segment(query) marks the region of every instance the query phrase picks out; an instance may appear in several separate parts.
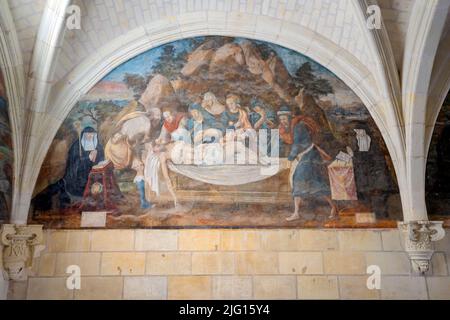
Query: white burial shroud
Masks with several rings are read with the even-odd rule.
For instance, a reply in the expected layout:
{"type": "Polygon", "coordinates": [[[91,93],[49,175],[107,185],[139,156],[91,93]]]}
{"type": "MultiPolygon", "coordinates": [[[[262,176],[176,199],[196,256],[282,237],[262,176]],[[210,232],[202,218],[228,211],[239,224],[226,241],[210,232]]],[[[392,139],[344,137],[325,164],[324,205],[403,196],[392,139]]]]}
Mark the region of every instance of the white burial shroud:
{"type": "MultiPolygon", "coordinates": [[[[274,158],[262,157],[258,159],[255,153],[244,147],[240,148],[241,153],[250,153],[250,164],[223,164],[223,157],[219,164],[217,160],[223,146],[216,144],[203,144],[193,148],[188,144],[178,141],[171,153],[172,161],[167,161],[168,169],[178,174],[185,176],[194,180],[214,185],[231,186],[235,186],[262,181],[274,176],[283,170],[279,158],[274,158]],[[193,160],[193,156],[195,152],[200,155],[201,160],[199,164],[195,164],[193,160]]],[[[159,194],[159,179],[160,161],[157,155],[150,153],[147,158],[145,169],[145,178],[153,191],[159,194]]]]}
{"type": "Polygon", "coordinates": [[[172,158],[173,162],[168,162],[168,168],[172,171],[185,176],[191,179],[214,185],[235,186],[261,181],[269,178],[277,174],[281,171],[278,158],[269,158],[266,156],[260,157],[254,152],[245,147],[242,143],[230,144],[223,145],[218,143],[208,144],[202,144],[193,148],[189,145],[181,142],[177,142],[172,152],[172,158]],[[224,161],[223,154],[229,146],[233,148],[231,165],[228,161],[224,161]],[[244,161],[248,160],[247,164],[240,164],[237,159],[239,152],[244,161]],[[194,153],[200,161],[196,162],[193,158],[194,153]]]}
{"type": "Polygon", "coordinates": [[[214,185],[235,186],[262,181],[274,176],[281,171],[281,167],[274,164],[272,165],[176,165],[169,161],[168,166],[170,170],[195,180],[214,185]]]}

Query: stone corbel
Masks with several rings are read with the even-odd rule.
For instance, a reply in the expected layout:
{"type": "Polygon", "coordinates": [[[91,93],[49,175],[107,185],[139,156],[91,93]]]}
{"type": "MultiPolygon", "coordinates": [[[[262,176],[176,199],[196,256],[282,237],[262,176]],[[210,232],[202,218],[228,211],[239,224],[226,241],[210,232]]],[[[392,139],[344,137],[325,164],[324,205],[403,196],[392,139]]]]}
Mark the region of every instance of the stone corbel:
{"type": "Polygon", "coordinates": [[[429,270],[430,262],[434,252],[433,246],[432,242],[441,240],[445,236],[445,232],[443,228],[443,222],[429,221],[412,221],[410,222],[399,222],[398,226],[403,236],[405,250],[408,254],[414,271],[424,274],[429,270]]]}
{"type": "Polygon", "coordinates": [[[2,248],[2,264],[0,267],[3,271],[4,276],[6,280],[19,281],[25,281],[28,276],[28,269],[32,266],[33,258],[35,254],[35,248],[43,243],[43,226],[39,225],[16,225],[6,224],[1,226],[0,235],[0,245],[2,248]]]}

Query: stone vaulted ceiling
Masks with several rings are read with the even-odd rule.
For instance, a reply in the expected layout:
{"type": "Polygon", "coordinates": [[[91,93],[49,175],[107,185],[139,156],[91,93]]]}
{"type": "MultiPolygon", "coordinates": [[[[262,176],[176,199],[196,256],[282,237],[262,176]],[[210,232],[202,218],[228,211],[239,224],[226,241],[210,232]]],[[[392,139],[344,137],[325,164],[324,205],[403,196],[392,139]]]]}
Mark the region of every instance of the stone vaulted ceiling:
{"type": "Polygon", "coordinates": [[[38,32],[42,16],[46,1],[44,0],[13,0],[8,2],[9,4],[19,40],[26,71],[30,63],[33,51],[37,33],[38,32]]]}
{"type": "MultiPolygon", "coordinates": [[[[63,78],[70,70],[88,56],[113,39],[149,22],[169,16],[185,13],[200,11],[236,12],[270,16],[282,20],[298,23],[322,35],[348,51],[364,63],[370,64],[370,58],[369,47],[359,40],[363,38],[357,23],[359,16],[355,13],[352,1],[308,0],[293,0],[267,1],[263,0],[247,1],[217,0],[211,1],[187,0],[77,0],[73,2],[81,7],[82,21],[82,30],[70,31],[65,35],[61,53],[57,61],[56,80],[63,78]]],[[[30,63],[34,45],[45,5],[45,0],[7,0],[9,4],[16,28],[22,51],[26,71],[30,63]]],[[[392,44],[397,64],[401,66],[403,49],[410,11],[414,0],[379,0],[383,16],[392,44]]]]}
{"type": "Polygon", "coordinates": [[[388,32],[396,63],[400,70],[402,66],[405,42],[411,10],[415,0],[379,0],[378,2],[380,6],[385,26],[388,32]]]}

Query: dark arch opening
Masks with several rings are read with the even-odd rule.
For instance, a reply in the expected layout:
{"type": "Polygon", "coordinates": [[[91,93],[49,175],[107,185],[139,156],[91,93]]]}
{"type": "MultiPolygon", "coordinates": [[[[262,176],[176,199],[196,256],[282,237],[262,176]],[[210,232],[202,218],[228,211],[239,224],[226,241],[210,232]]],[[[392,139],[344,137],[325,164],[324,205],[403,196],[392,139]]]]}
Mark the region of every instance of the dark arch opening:
{"type": "Polygon", "coordinates": [[[450,91],[446,98],[438,116],[433,133],[428,156],[426,172],[426,199],[428,214],[435,219],[450,219],[450,91]]]}
{"type": "Polygon", "coordinates": [[[13,177],[13,165],[14,161],[13,148],[9,115],[8,101],[2,73],[0,69],[0,224],[8,222],[10,217],[12,199],[13,177]]]}

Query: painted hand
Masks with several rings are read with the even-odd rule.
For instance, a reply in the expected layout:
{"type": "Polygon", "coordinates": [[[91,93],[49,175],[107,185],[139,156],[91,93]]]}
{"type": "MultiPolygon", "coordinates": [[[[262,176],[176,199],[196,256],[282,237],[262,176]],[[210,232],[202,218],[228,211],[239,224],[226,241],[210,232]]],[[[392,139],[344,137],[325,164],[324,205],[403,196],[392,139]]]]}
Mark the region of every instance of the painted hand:
{"type": "Polygon", "coordinates": [[[96,162],[97,154],[98,154],[97,150],[92,150],[94,151],[91,151],[89,155],[89,160],[90,158],[91,162],[96,162]]]}

